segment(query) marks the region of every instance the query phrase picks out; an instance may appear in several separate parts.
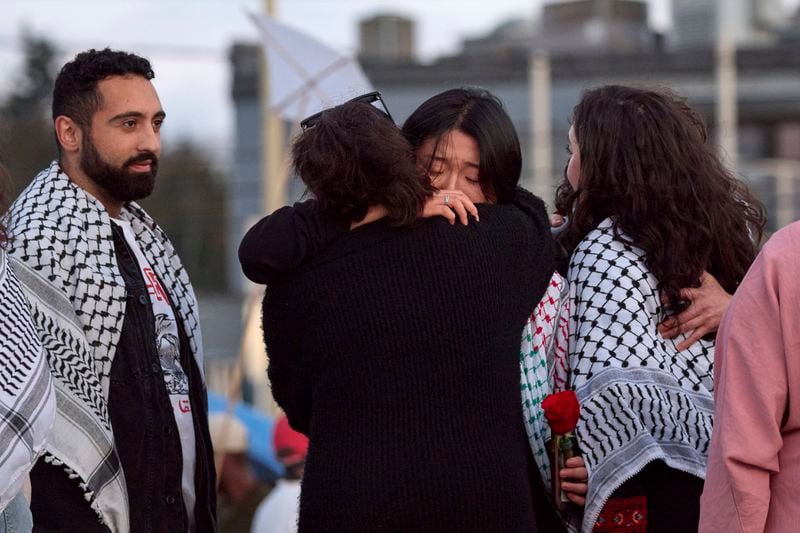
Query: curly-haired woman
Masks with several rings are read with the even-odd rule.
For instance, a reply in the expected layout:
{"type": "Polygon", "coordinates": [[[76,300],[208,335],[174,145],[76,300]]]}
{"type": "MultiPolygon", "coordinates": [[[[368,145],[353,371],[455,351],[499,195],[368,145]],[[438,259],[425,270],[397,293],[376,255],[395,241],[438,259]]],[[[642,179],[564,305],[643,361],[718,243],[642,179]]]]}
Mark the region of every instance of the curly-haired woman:
{"type": "Polygon", "coordinates": [[[683,350],[677,348],[687,335],[667,339],[659,333],[659,323],[682,310],[681,288],[698,286],[705,271],[711,274],[728,293],[733,293],[755,256],[764,221],[762,206],[716,157],[701,120],[682,98],[668,92],[610,85],[586,91],[573,113],[569,137],[570,160],[557,199],[558,211],[570,217],[570,225],[558,236],[571,255],[568,277],[571,305],[569,327],[569,380],[583,406],[576,433],[590,474],[583,531],[612,531],[696,531],[712,423],[714,340],[704,339],[683,350]]]}

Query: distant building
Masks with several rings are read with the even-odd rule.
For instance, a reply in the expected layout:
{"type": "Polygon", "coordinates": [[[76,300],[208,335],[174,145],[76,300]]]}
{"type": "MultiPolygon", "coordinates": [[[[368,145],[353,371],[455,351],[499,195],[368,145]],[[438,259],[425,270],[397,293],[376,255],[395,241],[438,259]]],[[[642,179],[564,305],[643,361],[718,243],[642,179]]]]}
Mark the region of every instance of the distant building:
{"type": "Polygon", "coordinates": [[[781,40],[786,41],[792,41],[796,42],[800,41],[800,6],[798,6],[795,12],[784,29],[781,34],[781,40]]]}
{"type": "Polygon", "coordinates": [[[515,18],[502,23],[485,36],[464,39],[462,46],[462,54],[472,56],[490,56],[505,55],[516,52],[531,50],[536,34],[536,25],[532,19],[515,18]]]}
{"type": "Polygon", "coordinates": [[[382,14],[361,21],[359,25],[360,40],[359,57],[364,60],[371,62],[412,62],[415,56],[414,23],[411,19],[400,15],[382,14]]]}
{"type": "Polygon", "coordinates": [[[640,0],[573,0],[567,1],[550,2],[543,7],[540,23],[540,33],[537,37],[537,43],[553,51],[581,54],[600,54],[612,52],[635,52],[652,50],[657,42],[655,34],[648,25],[648,3],[640,0]]]}
{"type": "MultiPolygon", "coordinates": [[[[727,26],[737,46],[768,46],[774,44],[785,18],[779,0],[724,0],[725,10],[722,14],[722,22],[727,26]]],[[[719,0],[672,0],[673,22],[673,44],[679,48],[708,48],[714,45],[717,33],[719,0]]]]}
{"type": "Polygon", "coordinates": [[[260,63],[263,59],[257,48],[250,45],[235,44],[228,55],[233,66],[231,90],[235,106],[233,171],[230,179],[226,196],[227,231],[226,270],[228,278],[227,286],[236,291],[243,291],[244,281],[238,259],[238,246],[244,234],[244,229],[251,218],[261,213],[262,198],[261,189],[261,160],[260,151],[262,146],[261,117],[261,110],[258,97],[260,63]]]}
{"type": "Polygon", "coordinates": [[[536,47],[543,47],[555,53],[586,54],[590,55],[616,52],[651,51],[658,45],[658,35],[648,27],[648,4],[641,0],[563,0],[550,2],[544,5],[538,21],[526,19],[512,19],[503,23],[486,35],[478,38],[469,38],[464,41],[462,54],[468,56],[506,56],[518,52],[527,52],[536,47]]]}

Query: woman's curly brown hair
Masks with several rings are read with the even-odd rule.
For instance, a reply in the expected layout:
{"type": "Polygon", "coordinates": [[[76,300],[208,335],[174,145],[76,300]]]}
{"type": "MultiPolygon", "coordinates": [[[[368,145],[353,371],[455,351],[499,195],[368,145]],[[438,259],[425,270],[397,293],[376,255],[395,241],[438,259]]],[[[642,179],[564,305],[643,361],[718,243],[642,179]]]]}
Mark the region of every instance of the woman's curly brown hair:
{"type": "Polygon", "coordinates": [[[703,269],[712,274],[727,292],[733,293],[755,257],[763,232],[765,214],[763,206],[723,164],[709,144],[706,126],[684,99],[668,91],[609,85],[586,91],[573,112],[572,122],[580,153],[580,181],[575,192],[565,178],[557,190],[556,205],[558,212],[570,216],[570,224],[559,238],[570,253],[585,236],[607,217],[613,217],[615,233],[622,233],[645,254],[644,261],[673,306],[677,305],[680,288],[697,286],[703,269]]]}
{"type": "Polygon", "coordinates": [[[364,218],[370,206],[379,204],[387,208],[389,220],[398,225],[410,224],[417,219],[425,201],[435,190],[423,172],[416,165],[412,148],[396,125],[383,113],[369,104],[361,103],[347,103],[325,111],[318,120],[295,140],[292,149],[294,170],[318,201],[321,209],[334,213],[353,223],[364,218]]]}

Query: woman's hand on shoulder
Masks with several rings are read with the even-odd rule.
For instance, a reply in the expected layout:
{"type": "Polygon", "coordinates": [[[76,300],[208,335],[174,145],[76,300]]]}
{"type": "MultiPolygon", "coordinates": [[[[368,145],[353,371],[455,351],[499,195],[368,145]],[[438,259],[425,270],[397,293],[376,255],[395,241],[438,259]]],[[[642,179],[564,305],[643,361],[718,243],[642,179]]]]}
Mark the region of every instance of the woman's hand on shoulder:
{"type": "Polygon", "coordinates": [[[565,468],[561,469],[559,473],[561,480],[561,487],[569,500],[573,503],[584,508],[586,501],[586,496],[588,488],[588,473],[582,455],[566,459],[565,468]]]}
{"type": "MultiPolygon", "coordinates": [[[[477,208],[464,192],[457,190],[439,190],[426,201],[420,218],[430,218],[438,216],[445,217],[452,225],[459,221],[464,225],[468,225],[469,214],[479,221],[479,216],[477,208]]],[[[389,211],[382,205],[374,205],[369,207],[366,215],[362,220],[351,223],[350,230],[354,229],[362,225],[370,223],[385,217],[389,211]]]]}
{"type": "Polygon", "coordinates": [[[666,339],[671,339],[683,333],[691,333],[688,337],[676,347],[680,351],[687,349],[704,336],[717,331],[723,315],[727,309],[732,296],[723,289],[712,275],[704,271],[700,279],[700,286],[696,288],[689,288],[681,289],[679,294],[681,298],[690,301],[689,306],[679,314],[665,319],[658,327],[659,333],[666,339]]]}
{"type": "Polygon", "coordinates": [[[459,190],[438,190],[434,195],[427,200],[423,208],[421,218],[429,218],[440,216],[446,218],[453,226],[458,219],[463,225],[468,225],[469,215],[471,215],[478,221],[479,217],[477,208],[474,203],[469,199],[465,193],[459,190]]]}

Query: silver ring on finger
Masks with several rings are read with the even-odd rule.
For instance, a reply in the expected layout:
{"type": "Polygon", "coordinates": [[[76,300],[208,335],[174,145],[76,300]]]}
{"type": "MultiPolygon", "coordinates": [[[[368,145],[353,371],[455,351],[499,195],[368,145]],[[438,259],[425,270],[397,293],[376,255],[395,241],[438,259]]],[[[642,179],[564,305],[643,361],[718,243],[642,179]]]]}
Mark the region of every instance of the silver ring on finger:
{"type": "Polygon", "coordinates": [[[449,206],[449,195],[444,195],[444,204],[445,206],[449,206]]]}

